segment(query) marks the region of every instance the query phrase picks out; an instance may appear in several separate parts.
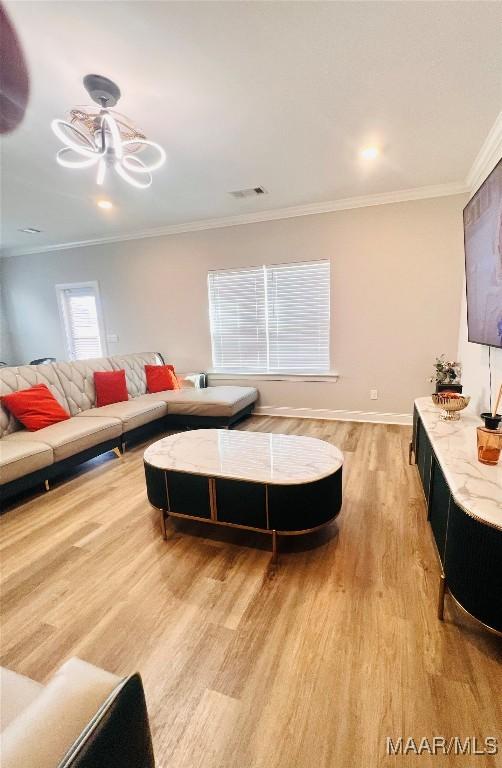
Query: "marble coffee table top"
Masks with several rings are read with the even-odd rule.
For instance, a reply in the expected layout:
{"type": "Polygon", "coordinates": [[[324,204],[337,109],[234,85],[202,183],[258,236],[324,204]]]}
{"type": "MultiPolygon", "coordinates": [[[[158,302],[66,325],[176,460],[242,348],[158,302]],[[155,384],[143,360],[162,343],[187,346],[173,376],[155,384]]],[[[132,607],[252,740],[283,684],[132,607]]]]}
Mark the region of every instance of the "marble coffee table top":
{"type": "Polygon", "coordinates": [[[476,426],[482,426],[482,420],[468,408],[462,411],[458,421],[445,421],[440,419],[440,409],[435,406],[430,397],[423,397],[414,401],[437,458],[440,464],[455,501],[467,514],[493,527],[502,529],[502,462],[494,466],[490,466],[480,463],[477,458],[476,426]]]}
{"type": "Polygon", "coordinates": [[[293,435],[213,429],[202,429],[175,434],[155,442],[145,450],[144,459],[146,463],[161,469],[247,481],[284,485],[310,483],[333,474],[343,466],[343,454],[337,447],[316,438],[293,435]]]}

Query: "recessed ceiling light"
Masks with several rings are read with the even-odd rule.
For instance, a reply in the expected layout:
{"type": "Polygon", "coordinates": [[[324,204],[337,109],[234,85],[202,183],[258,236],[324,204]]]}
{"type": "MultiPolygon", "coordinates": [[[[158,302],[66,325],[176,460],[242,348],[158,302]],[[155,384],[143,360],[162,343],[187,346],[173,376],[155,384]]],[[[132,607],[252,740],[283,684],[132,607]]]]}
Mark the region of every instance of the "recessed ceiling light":
{"type": "Polygon", "coordinates": [[[103,209],[111,209],[113,206],[112,202],[108,200],[99,200],[97,203],[98,207],[102,208],[103,209]]]}
{"type": "Polygon", "coordinates": [[[27,227],[25,228],[20,228],[18,231],[25,233],[32,234],[36,234],[41,233],[41,230],[33,227],[27,227]]]}
{"type": "Polygon", "coordinates": [[[374,159],[379,155],[379,151],[377,147],[370,146],[365,148],[361,151],[361,156],[366,159],[374,159]]]}

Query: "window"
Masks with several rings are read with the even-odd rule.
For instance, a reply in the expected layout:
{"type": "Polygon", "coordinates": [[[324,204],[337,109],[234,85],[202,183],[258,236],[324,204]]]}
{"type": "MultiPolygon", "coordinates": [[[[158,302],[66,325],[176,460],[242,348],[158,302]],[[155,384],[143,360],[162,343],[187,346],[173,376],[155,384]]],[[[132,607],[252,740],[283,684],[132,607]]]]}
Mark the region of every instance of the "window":
{"type": "Polygon", "coordinates": [[[329,371],[330,275],[329,260],[264,266],[235,270],[211,271],[208,276],[208,284],[213,363],[215,371],[269,373],[319,373],[329,371]]]}
{"type": "Polygon", "coordinates": [[[95,282],[58,285],[56,286],[62,323],[65,337],[68,356],[70,360],[78,360],[102,356],[106,353],[101,315],[98,286],[95,282]]]}

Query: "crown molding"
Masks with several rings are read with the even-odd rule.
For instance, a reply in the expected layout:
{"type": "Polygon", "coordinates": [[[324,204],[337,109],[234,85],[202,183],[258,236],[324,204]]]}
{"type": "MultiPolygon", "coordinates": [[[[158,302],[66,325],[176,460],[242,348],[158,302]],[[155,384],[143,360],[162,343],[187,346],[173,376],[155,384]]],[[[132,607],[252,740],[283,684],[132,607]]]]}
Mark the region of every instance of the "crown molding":
{"type": "Polygon", "coordinates": [[[18,247],[3,250],[1,256],[9,257],[49,252],[150,238],[175,235],[187,233],[291,218],[396,203],[448,196],[467,193],[468,187],[463,183],[449,183],[357,197],[270,210],[233,216],[194,221],[128,233],[28,248],[18,247]]]}
{"type": "Polygon", "coordinates": [[[473,195],[495,166],[502,157],[502,110],[498,115],[487,137],[473,163],[466,180],[466,185],[471,196],[473,195]]]}

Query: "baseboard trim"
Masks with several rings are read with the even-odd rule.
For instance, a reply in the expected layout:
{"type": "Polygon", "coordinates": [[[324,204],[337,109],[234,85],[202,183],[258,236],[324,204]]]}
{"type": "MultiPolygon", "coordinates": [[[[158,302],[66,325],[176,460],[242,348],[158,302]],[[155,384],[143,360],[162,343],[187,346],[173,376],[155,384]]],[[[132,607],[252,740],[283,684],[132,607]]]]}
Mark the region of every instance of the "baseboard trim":
{"type": "Polygon", "coordinates": [[[331,420],[362,422],[405,425],[408,426],[412,424],[412,413],[372,412],[324,409],[294,408],[284,406],[256,406],[252,415],[267,416],[274,416],[290,418],[297,418],[331,420]]]}

